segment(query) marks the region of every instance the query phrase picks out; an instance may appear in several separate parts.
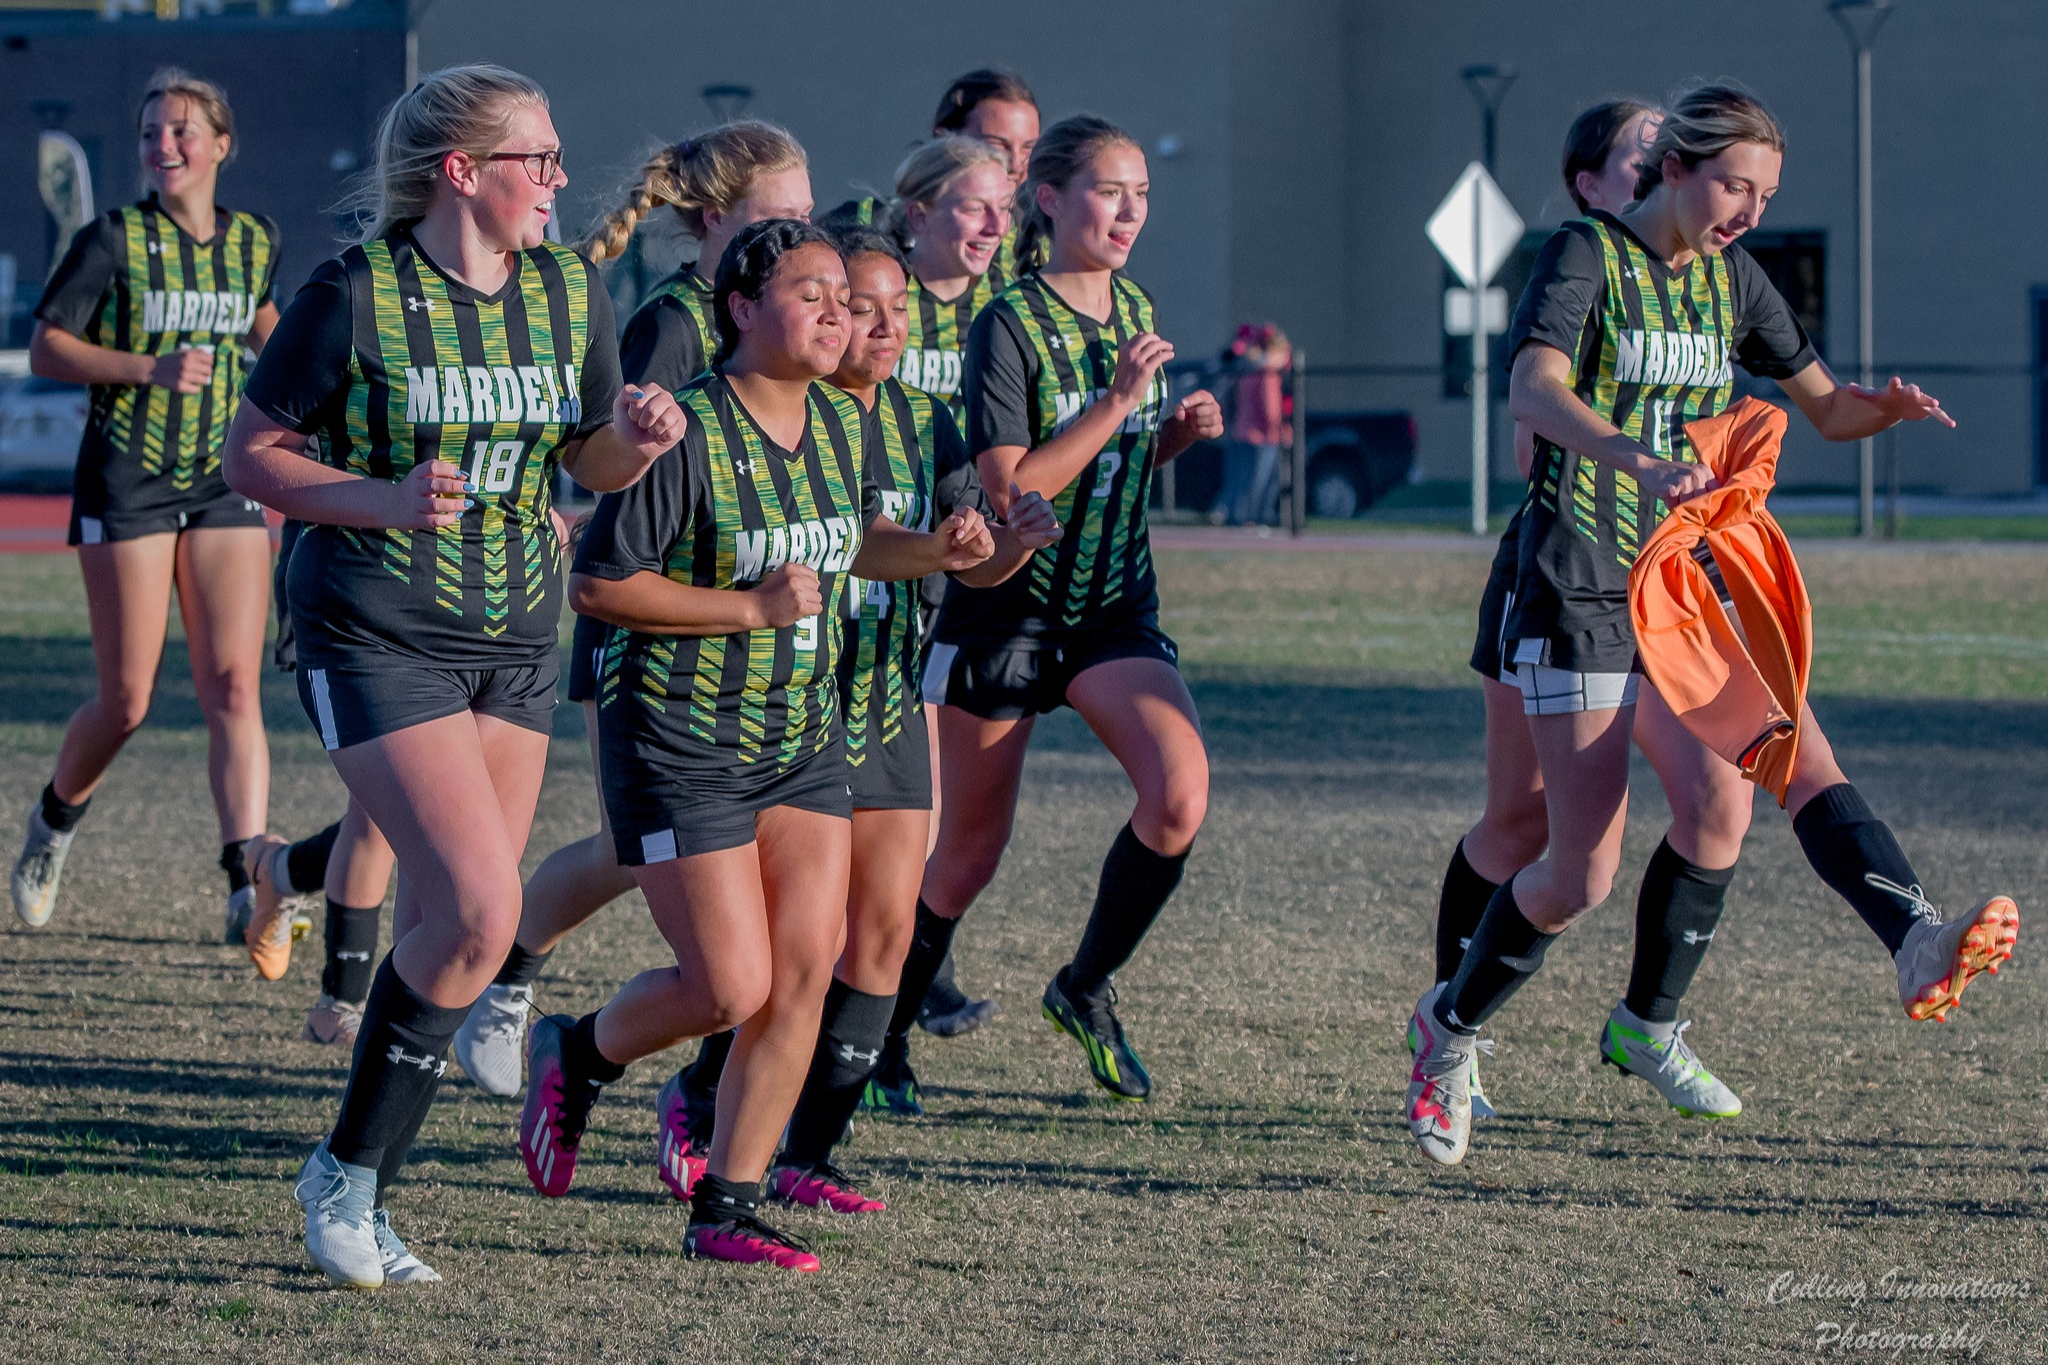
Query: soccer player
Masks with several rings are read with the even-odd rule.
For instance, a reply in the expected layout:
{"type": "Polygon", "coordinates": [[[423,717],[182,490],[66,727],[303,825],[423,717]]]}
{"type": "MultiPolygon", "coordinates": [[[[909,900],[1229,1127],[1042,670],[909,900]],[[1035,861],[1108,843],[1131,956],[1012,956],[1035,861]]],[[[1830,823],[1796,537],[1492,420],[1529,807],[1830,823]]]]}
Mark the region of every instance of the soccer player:
{"type": "MultiPolygon", "coordinates": [[[[781,1199],[840,1212],[879,1212],[885,1205],[861,1192],[830,1157],[867,1087],[894,1010],[898,978],[914,930],[917,896],[929,839],[934,787],[919,682],[924,623],[919,583],[875,583],[848,592],[848,638],[840,656],[840,696],[852,790],[852,853],[845,942],[828,992],[816,1051],[780,1157],[768,1176],[770,1192],[781,1199]]],[[[911,324],[913,292],[904,262],[889,238],[870,229],[847,225],[831,232],[849,275],[849,344],[831,382],[878,419],[880,446],[868,463],[886,515],[911,529],[946,520],[961,508],[985,509],[978,472],[944,403],[893,375],[911,324]]],[[[992,587],[1060,536],[1051,505],[1034,492],[1014,498],[1006,526],[994,529],[995,554],[959,577],[970,585],[992,587]]]]}
{"type": "Polygon", "coordinates": [[[543,237],[553,200],[567,182],[544,91],[523,75],[474,64],[432,73],[392,104],[377,134],[372,225],[364,240],[318,268],[281,319],[230,433],[225,470],[233,487],[309,525],[290,564],[301,700],[350,793],[387,838],[402,867],[391,948],[369,989],[350,1077],[333,1130],[304,1162],[297,1184],[311,1259],[337,1284],[361,1288],[437,1277],[399,1242],[381,1204],[430,1106],[454,1031],[503,959],[519,920],[519,860],[539,793],[554,703],[561,549],[547,513],[556,468],[599,490],[627,486],[678,436],[682,419],[670,395],[621,385],[608,298],[594,265],[543,237]],[[310,432],[319,433],[322,461],[303,457],[310,432]]]}
{"type": "MultiPolygon", "coordinates": [[[[1740,1113],[1740,1098],[1699,1061],[1677,1013],[1714,937],[1751,812],[1753,790],[1738,769],[1690,735],[1653,687],[1642,686],[1635,714],[1635,741],[1656,768],[1673,812],[1672,824],[1645,873],[1637,904],[1635,955],[1628,990],[1602,1027],[1599,1044],[1603,1060],[1650,1083],[1671,1106],[1688,1115],[1720,1118],[1740,1113]]],[[[1541,858],[1547,836],[1543,782],[1513,666],[1502,659],[1507,609],[1512,602],[1525,504],[1512,518],[1496,554],[1482,600],[1471,664],[1481,675],[1486,707],[1487,805],[1481,819],[1462,839],[1444,876],[1436,932],[1436,981],[1449,981],[1499,881],[1541,858]]],[[[1659,112],[1635,100],[1599,103],[1579,116],[1567,137],[1562,169],[1566,186],[1580,212],[1620,213],[1632,203],[1642,160],[1659,121],[1659,112]]],[[[1534,433],[1516,426],[1516,456],[1526,478],[1534,457],[1534,433]]],[[[1494,1116],[1475,1067],[1471,1076],[1473,1117],[1494,1116]]]]}
{"type": "Polygon", "coordinates": [[[35,375],[90,386],[90,412],[79,452],[69,533],[85,583],[98,681],[97,694],[70,717],[51,777],[27,817],[27,836],[10,878],[14,910],[30,928],[48,922],[77,826],[113,760],[147,715],[161,659],[173,585],[185,627],[194,684],[208,730],[208,769],[221,840],[219,862],[228,884],[223,941],[240,945],[252,910],[242,844],[267,826],[269,759],[259,694],[267,610],[270,544],[261,506],[231,489],[221,475],[221,448],[244,378],[243,347],[260,352],[278,320],[271,293],[279,240],[271,220],[216,203],[217,176],[236,150],[233,114],[219,86],[168,67],[152,77],[137,110],[138,148],[148,195],[105,214],[76,233],[38,303],[29,357],[35,375]]]}
{"type": "Polygon", "coordinates": [[[1152,1083],[1115,1014],[1112,975],[1129,959],[1176,887],[1207,806],[1208,766],[1194,704],[1176,666],[1177,648],[1160,630],[1145,510],[1154,468],[1223,428],[1214,397],[1197,391],[1168,412],[1163,367],[1173,349],[1157,332],[1153,301],[1124,271],[1147,216],[1149,177],[1142,151],[1131,137],[1103,120],[1085,116],[1055,123],[1036,144],[1019,202],[1018,261],[1028,271],[985,308],[971,330],[967,354],[968,442],[997,513],[1006,515],[1014,488],[1048,497],[1064,528],[1062,538],[999,588],[948,588],[925,675],[925,700],[939,707],[943,802],[937,846],[928,862],[891,1036],[905,1038],[913,1006],[943,959],[959,918],[993,876],[1011,829],[1024,758],[1036,716],[1067,704],[1077,710],[1114,755],[1137,790],[1136,808],[1110,849],[1080,949],[1043,992],[1044,1013],[1083,1046],[1097,1084],[1123,1099],[1145,1099],[1152,1083]]]}
{"type": "Polygon", "coordinates": [[[632,1061],[721,1028],[740,1027],[720,1082],[708,1167],[695,1184],[685,1248],[693,1255],[816,1270],[817,1258],[758,1218],[759,1186],[808,1071],[847,909],[852,803],[836,679],[850,573],[889,581],[983,562],[994,545],[978,513],[963,508],[930,533],[908,531],[881,514],[880,492],[866,474],[878,421],[853,399],[818,382],[836,370],[847,342],[846,269],[823,230],[789,219],[745,228],[722,256],[714,293],[721,342],[712,371],[683,391],[686,437],[632,490],[603,499],[578,551],[571,589],[580,610],[612,622],[598,700],[605,794],[618,856],[633,872],[677,961],[634,977],[598,1012],[541,1019],[529,1034],[529,1089],[518,1140],[534,1188],[551,1197],[568,1191],[592,1102],[632,1061]]]}
{"type": "MultiPolygon", "coordinates": [[[[1432,1161],[1458,1163],[1469,1145],[1471,1068],[1477,1029],[1537,970],[1554,935],[1606,897],[1616,868],[1626,812],[1627,750],[1638,695],[1626,576],[1666,505],[1677,505],[1708,487],[1712,474],[1688,456],[1683,424],[1724,409],[1732,388],[1731,361],[1779,383],[1825,438],[1852,441],[1906,420],[1947,419],[1936,400],[1895,378],[1883,391],[1837,384],[1760,268],[1733,244],[1756,223],[1777,187],[1785,142],[1776,120],[1749,94],[1711,84],[1686,95],[1664,118],[1639,175],[1636,202],[1622,217],[1600,212],[1562,227],[1545,246],[1512,326],[1511,411],[1536,434],[1535,472],[1521,532],[1515,592],[1505,632],[1547,795],[1547,857],[1504,880],[1486,907],[1454,976],[1423,995],[1411,1023],[1419,1043],[1406,1104],[1411,1134],[1432,1161]]],[[[1861,915],[1895,958],[1901,999],[1912,1019],[1945,1015],[1972,977],[2009,957],[2018,927],[2012,901],[1996,896],[1967,917],[1942,925],[1897,842],[1841,771],[1809,707],[1785,807],[1811,865],[1861,915]]]]}
{"type": "MultiPolygon", "coordinates": [[[[773,218],[807,219],[813,204],[805,152],[785,130],[757,119],[731,122],[664,149],[649,160],[624,205],[604,218],[583,248],[599,264],[622,256],[632,235],[655,209],[667,206],[698,245],[697,258],[667,277],[636,309],[621,340],[621,366],[627,382],[674,393],[704,373],[717,340],[711,293],[718,263],[733,237],[751,223],[773,218]]],[[[536,869],[526,888],[519,933],[505,962],[456,1035],[454,1054],[466,1074],[488,1093],[507,1096],[519,1093],[533,983],[561,938],[633,886],[633,875],[617,862],[601,799],[599,832],[555,851],[536,869]]],[[[595,617],[578,616],[572,640],[568,698],[583,707],[595,776],[603,792],[596,709],[598,659],[610,626],[595,617]]],[[[688,1071],[702,1111],[708,1112],[730,1040],[719,1034],[688,1071]]],[[[673,1169],[692,1145],[684,1112],[676,1106],[663,1122],[663,1170],[673,1169]]]]}

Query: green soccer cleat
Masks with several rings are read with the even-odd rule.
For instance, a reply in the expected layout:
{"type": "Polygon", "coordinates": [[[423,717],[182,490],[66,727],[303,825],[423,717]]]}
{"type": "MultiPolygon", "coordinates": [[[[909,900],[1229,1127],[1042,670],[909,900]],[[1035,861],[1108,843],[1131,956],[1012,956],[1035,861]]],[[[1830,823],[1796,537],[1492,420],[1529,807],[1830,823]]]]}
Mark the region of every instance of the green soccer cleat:
{"type": "Polygon", "coordinates": [[[1743,1110],[1739,1097],[1702,1065],[1684,1037],[1691,1020],[1669,1025],[1651,1024],[1634,1015],[1624,1004],[1618,1004],[1603,1027],[1599,1042],[1602,1062],[1649,1082],[1675,1110],[1689,1117],[1715,1119],[1736,1117],[1743,1110]]]}
{"type": "Polygon", "coordinates": [[[922,1117],[921,1095],[917,1079],[909,1063],[907,1037],[892,1037],[885,1039],[880,1057],[862,1093],[859,1109],[864,1112],[875,1112],[907,1117],[922,1117]]]}
{"type": "Polygon", "coordinates": [[[1145,1100],[1152,1090],[1149,1074],[1126,1038],[1114,1011],[1116,997],[1113,984],[1107,984],[1099,997],[1069,995],[1065,968],[1046,987],[1042,1000],[1043,1014],[1056,1028],[1079,1040],[1086,1052],[1095,1082],[1117,1098],[1133,1101],[1145,1100]]]}

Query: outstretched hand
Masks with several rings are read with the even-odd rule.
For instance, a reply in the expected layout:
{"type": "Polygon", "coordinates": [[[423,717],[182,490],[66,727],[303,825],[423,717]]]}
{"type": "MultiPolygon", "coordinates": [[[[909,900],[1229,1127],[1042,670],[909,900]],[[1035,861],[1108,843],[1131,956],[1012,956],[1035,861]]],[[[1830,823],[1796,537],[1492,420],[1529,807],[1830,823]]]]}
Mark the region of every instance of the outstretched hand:
{"type": "Polygon", "coordinates": [[[1892,422],[1921,421],[1931,417],[1949,428],[1955,428],[1957,424],[1942,408],[1939,401],[1915,385],[1906,383],[1895,374],[1884,389],[1873,389],[1854,383],[1842,385],[1849,392],[1873,404],[1892,422]]]}

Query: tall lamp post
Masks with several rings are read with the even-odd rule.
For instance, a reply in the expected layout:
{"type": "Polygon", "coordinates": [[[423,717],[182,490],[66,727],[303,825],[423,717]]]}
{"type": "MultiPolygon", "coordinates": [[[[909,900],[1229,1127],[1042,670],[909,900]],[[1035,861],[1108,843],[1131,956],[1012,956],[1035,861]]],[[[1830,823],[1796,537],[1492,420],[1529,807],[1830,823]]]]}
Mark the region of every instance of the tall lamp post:
{"type": "MultiPolygon", "coordinates": [[[[1856,156],[1858,337],[1858,382],[1867,387],[1874,385],[1873,153],[1872,148],[1872,46],[1878,32],[1892,12],[1891,0],[1830,0],[1829,9],[1852,44],[1855,90],[1856,156]]],[[[1859,444],[1858,531],[1864,537],[1875,537],[1875,438],[1866,436],[1859,444]]]]}
{"type": "Polygon", "coordinates": [[[1482,118],[1483,162],[1490,176],[1496,172],[1497,114],[1506,93],[1519,74],[1513,66],[1475,64],[1462,67],[1460,75],[1480,108],[1482,118]]]}

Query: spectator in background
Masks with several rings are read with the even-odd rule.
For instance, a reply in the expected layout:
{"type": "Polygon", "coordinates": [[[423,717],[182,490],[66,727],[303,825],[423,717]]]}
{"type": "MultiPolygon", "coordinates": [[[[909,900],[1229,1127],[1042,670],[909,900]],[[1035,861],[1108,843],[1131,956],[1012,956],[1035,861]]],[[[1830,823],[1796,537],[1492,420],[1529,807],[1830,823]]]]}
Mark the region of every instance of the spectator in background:
{"type": "Polygon", "coordinates": [[[1235,374],[1228,439],[1224,451],[1224,484],[1209,519],[1215,524],[1267,524],[1277,519],[1280,448],[1291,441],[1291,400],[1285,392],[1281,376],[1292,364],[1291,344],[1275,324],[1242,325],[1225,356],[1225,366],[1235,374]]]}

